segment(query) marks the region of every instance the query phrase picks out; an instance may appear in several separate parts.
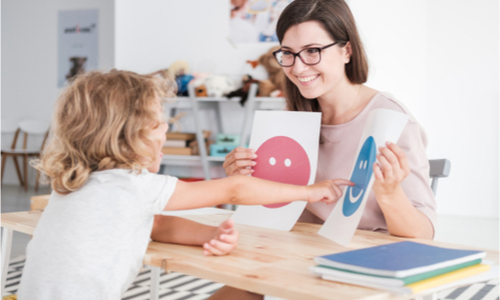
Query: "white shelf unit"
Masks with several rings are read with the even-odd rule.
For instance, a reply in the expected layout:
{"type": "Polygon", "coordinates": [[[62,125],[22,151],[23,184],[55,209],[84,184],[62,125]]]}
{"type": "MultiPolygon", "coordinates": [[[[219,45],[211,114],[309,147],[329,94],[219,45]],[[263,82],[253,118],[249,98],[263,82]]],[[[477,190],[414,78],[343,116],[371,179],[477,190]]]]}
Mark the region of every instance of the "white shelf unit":
{"type": "MultiPolygon", "coordinates": [[[[200,121],[200,109],[214,109],[216,115],[218,132],[223,134],[222,119],[220,111],[220,103],[229,101],[227,98],[199,97],[195,97],[194,88],[189,85],[188,93],[189,97],[179,97],[166,100],[173,100],[168,105],[169,109],[177,108],[186,109],[190,109],[194,116],[194,127],[198,145],[204,145],[204,141],[200,121]]],[[[257,97],[258,86],[254,83],[250,88],[248,98],[245,104],[244,111],[243,124],[241,132],[241,137],[240,146],[244,146],[248,141],[252,124],[254,111],[257,109],[284,109],[284,98],[270,97],[257,97]]],[[[205,147],[199,147],[200,151],[200,155],[194,155],[190,156],[184,155],[164,155],[162,161],[162,165],[181,166],[202,166],[205,180],[211,180],[210,169],[211,165],[221,165],[224,161],[224,157],[209,156],[205,147]]],[[[239,99],[231,99],[230,101],[234,101],[239,99]]]]}

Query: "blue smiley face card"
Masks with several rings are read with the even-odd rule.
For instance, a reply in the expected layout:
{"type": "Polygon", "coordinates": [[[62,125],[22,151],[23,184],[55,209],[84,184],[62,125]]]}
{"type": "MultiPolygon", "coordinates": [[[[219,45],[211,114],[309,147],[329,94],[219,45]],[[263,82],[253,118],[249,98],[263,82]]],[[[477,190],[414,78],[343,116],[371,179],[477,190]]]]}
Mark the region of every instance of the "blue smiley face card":
{"type": "Polygon", "coordinates": [[[349,180],[356,184],[353,186],[349,186],[344,190],[344,194],[330,214],[318,233],[343,246],[347,246],[351,240],[357,228],[363,212],[367,199],[371,192],[371,188],[374,182],[373,169],[379,147],[384,146],[387,141],[396,143],[408,122],[409,116],[400,112],[388,109],[375,109],[369,113],[359,143],[356,158],[353,165],[349,180]]]}

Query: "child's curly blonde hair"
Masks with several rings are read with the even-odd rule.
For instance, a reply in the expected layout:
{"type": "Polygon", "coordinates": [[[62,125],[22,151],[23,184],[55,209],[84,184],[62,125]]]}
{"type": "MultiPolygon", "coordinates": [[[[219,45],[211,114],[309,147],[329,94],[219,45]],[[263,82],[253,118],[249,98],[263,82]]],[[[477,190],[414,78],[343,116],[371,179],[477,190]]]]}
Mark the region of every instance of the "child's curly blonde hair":
{"type": "Polygon", "coordinates": [[[113,70],[107,73],[94,71],[78,76],[58,99],[52,124],[50,140],[39,161],[34,166],[45,173],[51,180],[52,189],[61,194],[67,194],[80,188],[87,180],[91,172],[116,168],[128,169],[138,172],[154,160],[158,154],[149,146],[154,142],[149,135],[150,131],[164,121],[160,108],[163,98],[174,96],[174,86],[172,81],[153,74],[147,75],[140,75],[133,72],[113,70]]]}

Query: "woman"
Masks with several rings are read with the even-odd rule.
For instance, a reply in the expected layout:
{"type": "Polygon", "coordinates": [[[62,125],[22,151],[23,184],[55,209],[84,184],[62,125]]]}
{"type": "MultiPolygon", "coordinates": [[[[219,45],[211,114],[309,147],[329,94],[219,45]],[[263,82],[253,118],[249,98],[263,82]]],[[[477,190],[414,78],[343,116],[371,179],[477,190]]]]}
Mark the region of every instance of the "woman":
{"type": "MultiPolygon", "coordinates": [[[[343,0],[295,0],[282,12],[277,25],[277,34],[281,48],[274,53],[286,76],[285,90],[287,109],[293,111],[313,111],[322,112],[322,120],[316,181],[320,181],[326,178],[348,178],[356,158],[356,152],[366,119],[370,111],[379,108],[392,109],[409,115],[408,111],[392,97],[364,85],[367,79],[368,71],[367,59],[350,9],[343,0]]],[[[396,145],[390,143],[378,149],[377,162],[373,166],[375,180],[358,227],[362,229],[385,232],[403,237],[432,239],[437,218],[435,200],[429,185],[429,164],[425,153],[426,141],[425,133],[412,115],[396,145]]],[[[223,166],[228,176],[252,174],[251,167],[255,165],[255,150],[237,148],[227,155],[223,166]]],[[[334,207],[320,204],[308,204],[300,220],[318,223],[323,223],[334,207]]],[[[238,294],[241,300],[243,294],[248,298],[260,298],[261,296],[226,287],[213,294],[214,298],[238,294]]]]}
{"type": "MultiPolygon", "coordinates": [[[[277,25],[277,34],[282,48],[274,53],[286,76],[286,85],[285,92],[288,111],[322,111],[321,141],[319,148],[317,182],[329,178],[348,178],[356,156],[356,151],[366,118],[370,111],[377,108],[386,108],[409,114],[403,106],[391,97],[364,85],[367,79],[368,67],[363,47],[359,37],[353,17],[346,3],[341,0],[296,0],[289,5],[281,15],[277,25]]],[[[360,229],[383,231],[399,236],[431,239],[434,235],[434,225],[436,221],[435,202],[428,180],[428,161],[425,153],[426,139],[425,133],[414,118],[410,114],[410,119],[397,144],[389,144],[379,149],[380,153],[377,157],[378,163],[374,164],[375,181],[359,225],[360,229]]],[[[228,175],[244,175],[252,173],[250,167],[256,164],[252,161],[254,150],[238,148],[227,155],[224,167],[228,175]]],[[[333,208],[325,205],[317,204],[310,204],[300,220],[321,223],[326,219],[333,208]]]]}

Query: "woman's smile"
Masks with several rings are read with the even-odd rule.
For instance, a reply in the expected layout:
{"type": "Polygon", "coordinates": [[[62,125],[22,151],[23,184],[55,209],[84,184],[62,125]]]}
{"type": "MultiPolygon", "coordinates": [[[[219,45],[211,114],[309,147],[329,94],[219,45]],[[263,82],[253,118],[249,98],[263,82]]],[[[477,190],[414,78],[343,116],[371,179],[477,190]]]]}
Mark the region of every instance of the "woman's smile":
{"type": "Polygon", "coordinates": [[[321,75],[317,74],[315,75],[301,76],[297,76],[298,81],[303,84],[305,85],[309,85],[321,75]]]}

